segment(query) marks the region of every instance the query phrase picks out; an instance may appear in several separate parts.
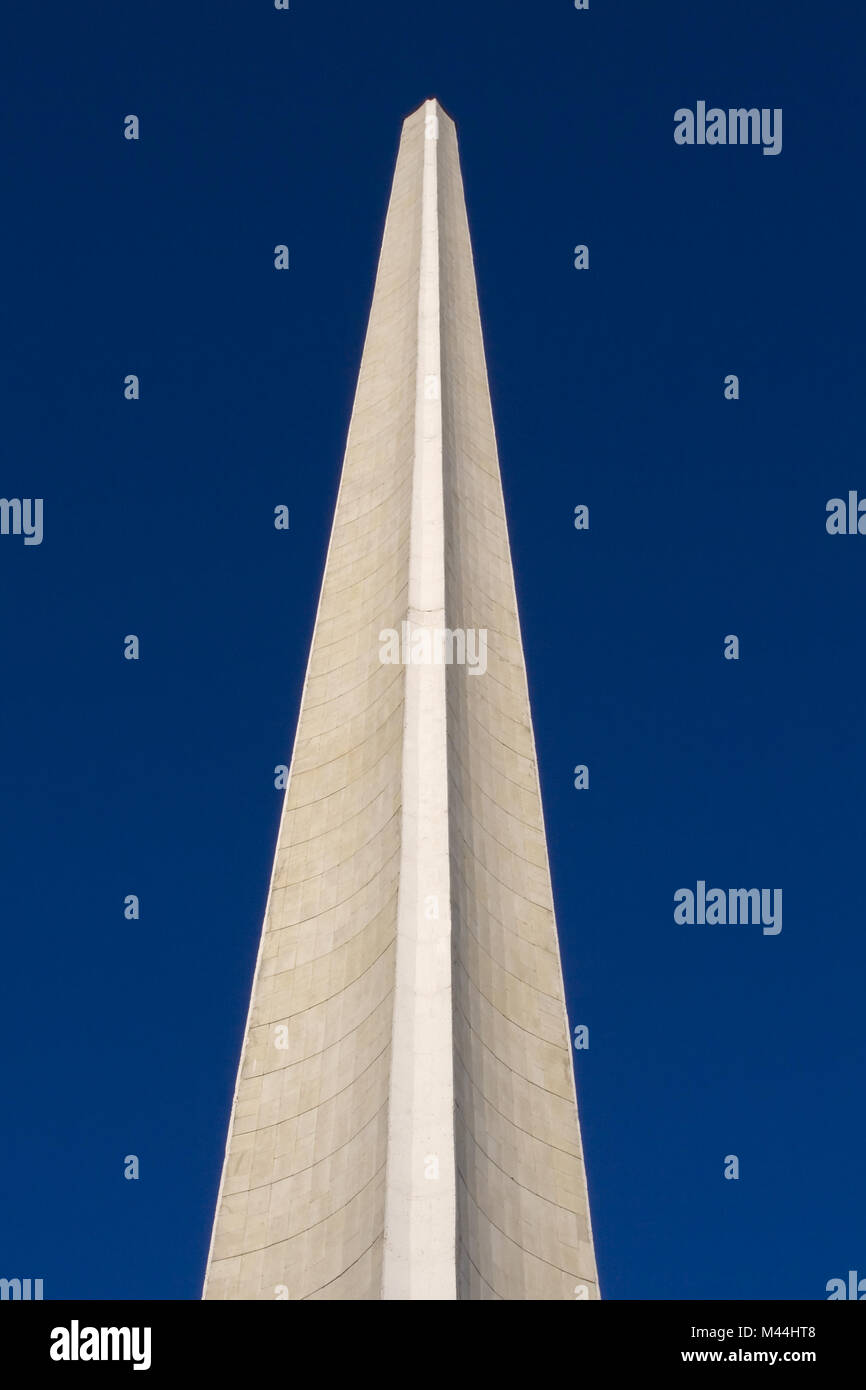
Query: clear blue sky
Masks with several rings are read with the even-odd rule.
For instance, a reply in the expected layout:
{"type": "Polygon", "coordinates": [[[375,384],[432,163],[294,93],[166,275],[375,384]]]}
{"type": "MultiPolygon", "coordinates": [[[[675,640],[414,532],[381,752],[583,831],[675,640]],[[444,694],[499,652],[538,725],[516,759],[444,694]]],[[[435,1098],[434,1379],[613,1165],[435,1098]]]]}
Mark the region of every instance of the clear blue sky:
{"type": "Polygon", "coordinates": [[[866,1266],[864,1154],[864,538],[826,535],[826,499],[866,488],[863,440],[862,6],[850,3],[594,0],[583,14],[568,1],[338,4],[154,0],[139,6],[50,2],[9,12],[3,58],[4,276],[2,496],[45,498],[43,545],[0,535],[2,687],[0,734],[0,916],[2,920],[0,1276],[43,1277],[46,1297],[198,1298],[280,804],[272,768],[288,760],[400,125],[425,96],[436,95],[458,124],[534,711],[570,1014],[591,1029],[577,1077],[602,1287],[608,1298],[823,1298],[827,1279],[866,1266]],[[783,108],[783,151],[675,146],[673,112],[697,104],[783,108]],[[702,879],[713,886],[783,888],[783,931],[675,925],[673,893],[702,879]],[[140,662],[122,660],[125,634],[141,636],[140,662]],[[141,921],[123,920],[125,894],[141,895],[141,921]],[[590,272],[573,270],[574,244],[590,245],[590,272]],[[273,270],[273,246],[290,245],[291,271],[273,270]],[[122,399],[128,372],[141,375],[141,401],[122,399]],[[573,790],[574,764],[590,765],[590,791],[573,790]],[[740,635],[740,661],[722,659],[725,634],[740,635]],[[126,114],[141,117],[140,142],[122,139],[126,114]],[[590,531],[573,530],[575,504],[590,505],[590,531]],[[276,504],[290,506],[290,532],[271,527],[276,504]],[[124,1155],[140,1156],[140,1181],[123,1180],[124,1155]],[[740,401],[722,398],[728,372],[740,375],[740,401]],[[723,1180],[724,1156],[739,1155],[741,1179],[723,1180]]]}

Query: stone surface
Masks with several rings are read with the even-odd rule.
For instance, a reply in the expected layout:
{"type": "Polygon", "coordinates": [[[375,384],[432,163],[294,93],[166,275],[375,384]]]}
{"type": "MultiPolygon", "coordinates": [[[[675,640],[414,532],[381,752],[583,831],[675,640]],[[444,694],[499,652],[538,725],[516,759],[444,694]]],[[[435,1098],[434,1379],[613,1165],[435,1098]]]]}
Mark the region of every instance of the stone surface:
{"type": "Polygon", "coordinates": [[[207,1299],[573,1299],[598,1293],[531,718],[454,123],[430,100],[404,122],[285,799],[203,1294],[207,1299]],[[412,627],[487,630],[487,669],[482,675],[461,664],[383,664],[380,632],[412,627]]]}

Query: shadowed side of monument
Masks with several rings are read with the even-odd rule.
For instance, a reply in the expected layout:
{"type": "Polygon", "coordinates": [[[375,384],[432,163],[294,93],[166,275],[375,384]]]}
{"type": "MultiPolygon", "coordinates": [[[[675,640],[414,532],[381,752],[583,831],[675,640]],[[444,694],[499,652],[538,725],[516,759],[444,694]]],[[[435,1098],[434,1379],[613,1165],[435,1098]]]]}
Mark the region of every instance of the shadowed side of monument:
{"type": "Polygon", "coordinates": [[[454,124],[445,117],[440,123],[440,220],[447,611],[451,628],[486,633],[487,670],[479,676],[466,664],[448,667],[449,820],[453,895],[455,1135],[458,1176],[458,1298],[508,1300],[598,1298],[598,1288],[576,1104],[568,1027],[527,684],[458,150],[454,124]]]}

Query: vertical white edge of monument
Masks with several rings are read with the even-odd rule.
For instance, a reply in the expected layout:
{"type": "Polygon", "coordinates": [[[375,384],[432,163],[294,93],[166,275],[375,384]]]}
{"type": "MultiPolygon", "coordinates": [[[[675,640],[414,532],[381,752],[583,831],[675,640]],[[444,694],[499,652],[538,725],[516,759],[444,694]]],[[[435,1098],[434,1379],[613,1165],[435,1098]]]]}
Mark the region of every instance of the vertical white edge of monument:
{"type": "Polygon", "coordinates": [[[438,108],[434,99],[424,105],[423,180],[417,335],[415,428],[407,615],[402,780],[401,849],[387,1154],[387,1170],[382,1298],[386,1300],[456,1300],[456,1211],[451,974],[451,902],[449,852],[445,665],[434,660],[422,664],[412,660],[412,633],[419,634],[427,652],[437,655],[436,631],[445,629],[444,521],[439,304],[438,160],[438,108]]]}

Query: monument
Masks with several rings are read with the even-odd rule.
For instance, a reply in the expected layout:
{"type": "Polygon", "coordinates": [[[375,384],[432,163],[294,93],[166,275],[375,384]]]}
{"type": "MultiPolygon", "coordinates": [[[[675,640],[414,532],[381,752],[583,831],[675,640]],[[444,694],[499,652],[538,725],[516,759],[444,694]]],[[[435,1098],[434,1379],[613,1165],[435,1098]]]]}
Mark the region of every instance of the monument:
{"type": "Polygon", "coordinates": [[[552,1300],[599,1297],[532,725],[455,128],[436,100],[427,100],[403,125],[279,832],[209,1254],[204,1298],[220,1300],[552,1300]]]}

